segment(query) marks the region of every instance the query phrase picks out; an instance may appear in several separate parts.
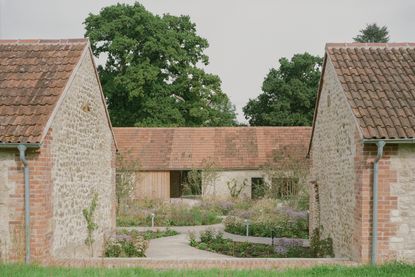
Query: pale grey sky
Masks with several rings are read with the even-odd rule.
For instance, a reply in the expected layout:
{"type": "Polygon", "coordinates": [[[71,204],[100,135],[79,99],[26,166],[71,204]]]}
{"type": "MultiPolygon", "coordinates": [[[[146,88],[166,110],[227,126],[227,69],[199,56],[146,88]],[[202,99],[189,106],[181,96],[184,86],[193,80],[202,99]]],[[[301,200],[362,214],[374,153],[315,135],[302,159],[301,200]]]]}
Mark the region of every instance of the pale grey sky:
{"type": "MultiPolygon", "coordinates": [[[[313,54],[323,55],[325,42],[349,42],[366,23],[376,22],[381,25],[387,25],[390,31],[391,41],[415,41],[415,0],[350,0],[346,1],[334,0],[220,0],[145,0],[140,2],[149,10],[157,14],[170,13],[175,15],[186,14],[197,24],[198,33],[209,40],[210,46],[206,53],[210,56],[210,63],[207,70],[220,76],[223,82],[222,87],[236,106],[239,120],[244,121],[242,108],[250,98],[255,98],[261,91],[262,82],[271,67],[277,66],[279,57],[290,57],[294,54],[307,51],[313,54]]],[[[89,12],[96,13],[103,7],[119,2],[131,3],[135,1],[97,0],[0,0],[0,38],[66,38],[83,37],[84,29],[82,23],[89,12]]]]}

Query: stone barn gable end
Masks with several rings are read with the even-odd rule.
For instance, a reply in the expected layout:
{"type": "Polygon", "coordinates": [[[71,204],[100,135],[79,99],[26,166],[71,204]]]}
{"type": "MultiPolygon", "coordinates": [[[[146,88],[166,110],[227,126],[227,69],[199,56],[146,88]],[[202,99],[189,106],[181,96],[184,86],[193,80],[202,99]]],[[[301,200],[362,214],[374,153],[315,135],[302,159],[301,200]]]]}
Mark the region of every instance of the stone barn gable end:
{"type": "Polygon", "coordinates": [[[379,165],[378,221],[376,262],[392,260],[415,260],[415,241],[412,230],[415,230],[415,215],[409,207],[415,200],[414,182],[415,178],[415,147],[414,143],[415,131],[415,43],[328,43],[326,47],[324,62],[319,88],[313,123],[313,129],[308,153],[311,159],[310,231],[320,227],[324,237],[332,237],[336,256],[347,257],[362,261],[369,261],[371,253],[372,225],[372,193],[374,166],[377,150],[376,142],[383,140],[386,144],[379,165]]]}
{"type": "Polygon", "coordinates": [[[21,260],[25,255],[24,222],[24,181],[23,168],[16,146],[21,143],[28,147],[26,152],[30,173],[30,237],[31,259],[42,262],[47,261],[54,257],[75,257],[91,255],[84,243],[86,236],[86,224],[81,211],[89,206],[94,194],[98,194],[98,204],[95,217],[98,229],[95,233],[96,242],[94,255],[100,255],[104,235],[112,230],[115,225],[115,157],[116,145],[104,98],[88,40],[84,39],[69,39],[67,40],[0,40],[0,239],[0,259],[11,260],[21,260]]]}

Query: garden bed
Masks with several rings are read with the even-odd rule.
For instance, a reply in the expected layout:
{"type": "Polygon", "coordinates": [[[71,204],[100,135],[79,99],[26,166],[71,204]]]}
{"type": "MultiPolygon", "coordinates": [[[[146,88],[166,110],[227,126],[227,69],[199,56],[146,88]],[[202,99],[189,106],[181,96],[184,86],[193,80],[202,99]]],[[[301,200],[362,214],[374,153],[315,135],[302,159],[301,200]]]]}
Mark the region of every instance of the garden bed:
{"type": "Polygon", "coordinates": [[[105,242],[104,257],[145,257],[145,251],[148,246],[148,240],[164,237],[177,235],[178,233],[173,230],[168,229],[161,231],[160,230],[154,231],[149,231],[139,232],[135,230],[130,231],[126,230],[120,230],[112,237],[105,242]]]}
{"type": "Polygon", "coordinates": [[[249,224],[249,236],[266,237],[278,237],[308,239],[308,217],[306,211],[297,211],[290,207],[286,204],[277,200],[271,199],[262,199],[257,201],[251,201],[249,206],[240,205],[235,207],[229,212],[227,217],[224,221],[225,229],[226,232],[239,235],[246,235],[246,224],[249,224]]]}
{"type": "Polygon", "coordinates": [[[275,245],[262,244],[258,243],[234,241],[230,239],[225,239],[222,233],[214,230],[207,230],[199,233],[199,238],[198,240],[196,234],[192,233],[189,234],[189,243],[192,247],[225,255],[242,258],[310,258],[333,257],[333,251],[331,241],[330,239],[321,240],[318,232],[314,232],[311,242],[312,243],[310,247],[305,247],[302,241],[297,239],[279,239],[275,245]]]}
{"type": "Polygon", "coordinates": [[[302,243],[296,243],[288,244],[283,247],[278,248],[272,245],[248,242],[241,242],[223,238],[223,234],[221,232],[217,232],[210,230],[200,233],[200,238],[198,241],[195,235],[191,234],[189,235],[190,245],[199,249],[235,257],[244,258],[288,258],[292,257],[301,258],[309,258],[313,257],[312,251],[307,247],[302,246],[302,243]]]}
{"type": "Polygon", "coordinates": [[[128,204],[126,208],[117,216],[117,226],[122,227],[139,226],[143,226],[147,227],[152,226],[152,218],[154,214],[154,226],[183,226],[210,225],[219,223],[223,220],[220,218],[221,214],[211,209],[206,209],[200,205],[188,205],[184,203],[169,203],[158,201],[136,201],[128,204]]]}

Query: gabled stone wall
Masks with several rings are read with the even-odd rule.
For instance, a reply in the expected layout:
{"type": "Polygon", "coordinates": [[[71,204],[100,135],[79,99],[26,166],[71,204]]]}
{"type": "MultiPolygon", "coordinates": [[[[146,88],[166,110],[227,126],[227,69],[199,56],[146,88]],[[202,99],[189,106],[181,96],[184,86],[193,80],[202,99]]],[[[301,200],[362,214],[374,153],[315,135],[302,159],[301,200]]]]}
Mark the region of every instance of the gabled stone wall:
{"type": "Polygon", "coordinates": [[[310,221],[310,233],[316,228],[321,227],[322,237],[332,237],[335,257],[343,257],[356,258],[357,253],[356,246],[356,227],[355,222],[356,194],[355,185],[357,181],[357,173],[356,152],[362,152],[362,147],[359,141],[359,135],[356,123],[336,75],[335,70],[329,58],[327,60],[319,103],[310,155],[312,162],[310,180],[312,184],[310,191],[311,200],[310,221]],[[315,190],[319,193],[317,201],[315,190]]]}
{"type": "Polygon", "coordinates": [[[108,236],[114,227],[115,183],[115,171],[114,167],[115,149],[111,130],[106,115],[105,107],[100,94],[99,85],[93,66],[91,56],[88,52],[84,57],[52,124],[52,133],[53,139],[51,143],[52,162],[53,198],[53,232],[52,255],[62,257],[77,257],[88,256],[89,252],[84,242],[87,235],[86,223],[82,210],[89,207],[95,193],[98,195],[98,204],[95,213],[95,221],[98,226],[98,230],[94,231],[94,238],[96,242],[94,248],[94,256],[101,255],[102,244],[106,235],[108,236]]]}

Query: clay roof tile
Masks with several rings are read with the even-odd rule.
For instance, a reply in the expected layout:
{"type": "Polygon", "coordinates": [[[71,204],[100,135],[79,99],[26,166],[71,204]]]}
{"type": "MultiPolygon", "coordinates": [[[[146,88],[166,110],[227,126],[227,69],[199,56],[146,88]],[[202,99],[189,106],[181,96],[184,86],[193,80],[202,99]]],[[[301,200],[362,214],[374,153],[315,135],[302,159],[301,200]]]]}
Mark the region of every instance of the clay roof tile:
{"type": "Polygon", "coordinates": [[[415,43],[328,43],[326,47],[326,52],[332,63],[338,76],[343,89],[362,130],[364,138],[413,138],[415,133],[415,43]]]}
{"type": "Polygon", "coordinates": [[[87,44],[87,39],[71,39],[69,40],[0,40],[0,143],[40,143],[41,135],[52,112],[87,44]]]}

